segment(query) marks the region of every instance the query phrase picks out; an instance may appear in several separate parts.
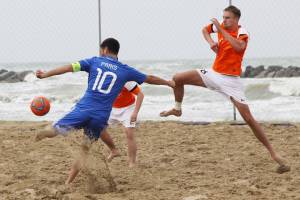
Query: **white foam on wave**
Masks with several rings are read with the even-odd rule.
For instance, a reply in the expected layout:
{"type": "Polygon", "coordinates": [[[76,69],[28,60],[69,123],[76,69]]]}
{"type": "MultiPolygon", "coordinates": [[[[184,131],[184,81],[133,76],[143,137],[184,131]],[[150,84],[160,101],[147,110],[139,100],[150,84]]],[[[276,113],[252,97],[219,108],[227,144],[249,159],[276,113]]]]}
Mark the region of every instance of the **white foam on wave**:
{"type": "Polygon", "coordinates": [[[300,86],[299,88],[300,82],[300,78],[283,78],[279,79],[276,79],[276,82],[274,81],[271,83],[269,88],[271,92],[277,93],[284,96],[300,96],[300,86]]]}
{"type": "Polygon", "coordinates": [[[24,81],[27,82],[33,82],[37,80],[37,79],[34,73],[30,73],[28,74],[24,77],[24,81]]]}
{"type": "MultiPolygon", "coordinates": [[[[83,95],[87,86],[87,74],[83,72],[78,73],[70,73],[42,80],[36,79],[33,74],[29,74],[26,78],[25,82],[13,83],[0,83],[0,120],[33,120],[38,121],[45,120],[54,121],[66,114],[83,95]],[[47,97],[51,102],[51,110],[45,117],[38,117],[33,115],[30,110],[29,105],[32,98],[39,95],[47,97]]],[[[243,79],[247,98],[253,114],[260,121],[300,121],[298,103],[300,99],[300,89],[298,86],[300,83],[300,78],[278,78],[272,79],[243,79]]],[[[203,88],[188,86],[185,89],[185,95],[183,103],[183,114],[181,118],[172,117],[166,119],[168,120],[197,121],[224,121],[233,119],[233,108],[232,103],[218,93],[203,88]]],[[[141,86],[145,94],[145,99],[139,116],[140,120],[167,120],[158,116],[162,110],[171,109],[174,105],[174,97],[173,92],[170,88],[162,86],[152,86],[145,84],[141,86]]],[[[137,68],[149,74],[157,75],[166,78],[170,78],[177,72],[195,68],[199,68],[198,66],[209,63],[211,61],[186,61],[154,62],[149,61],[144,64],[141,62],[136,64],[137,68]]],[[[239,114],[237,119],[242,120],[239,114]]]]}

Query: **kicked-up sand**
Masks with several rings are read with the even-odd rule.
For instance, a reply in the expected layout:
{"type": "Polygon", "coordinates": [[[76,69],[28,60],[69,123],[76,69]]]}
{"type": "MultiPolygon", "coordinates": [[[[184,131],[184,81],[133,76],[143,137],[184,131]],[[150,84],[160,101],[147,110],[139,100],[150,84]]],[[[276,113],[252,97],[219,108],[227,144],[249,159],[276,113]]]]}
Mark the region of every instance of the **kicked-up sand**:
{"type": "Polygon", "coordinates": [[[120,126],[114,127],[109,130],[122,156],[114,159],[111,163],[107,163],[108,150],[100,140],[94,144],[84,168],[69,187],[64,185],[69,169],[79,150],[79,144],[82,138],[82,132],[73,133],[67,137],[58,137],[41,141],[37,143],[33,142],[37,131],[46,127],[51,122],[0,122],[0,200],[29,200],[33,199],[92,200],[100,199],[107,200],[199,200],[205,199],[218,200],[267,199],[274,200],[300,200],[300,124],[288,125],[275,125],[264,123],[263,127],[275,149],[286,159],[291,167],[291,171],[283,174],[276,173],[277,164],[272,161],[266,150],[256,139],[248,127],[243,125],[232,126],[228,123],[213,123],[206,125],[185,124],[178,122],[140,122],[136,135],[138,147],[138,165],[132,169],[128,167],[127,156],[127,147],[125,134],[120,126]]]}

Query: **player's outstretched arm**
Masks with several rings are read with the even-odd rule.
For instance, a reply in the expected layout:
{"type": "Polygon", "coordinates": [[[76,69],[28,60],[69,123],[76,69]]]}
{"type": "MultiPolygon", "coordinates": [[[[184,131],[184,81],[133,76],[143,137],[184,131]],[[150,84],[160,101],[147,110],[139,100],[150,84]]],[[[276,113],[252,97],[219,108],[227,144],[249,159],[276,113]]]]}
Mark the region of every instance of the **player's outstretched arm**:
{"type": "Polygon", "coordinates": [[[144,82],[149,84],[158,85],[165,85],[170,87],[173,88],[175,87],[175,82],[173,81],[168,81],[156,76],[150,75],[149,74],[144,82]]]}
{"type": "Polygon", "coordinates": [[[36,77],[41,79],[46,78],[57,75],[63,74],[69,72],[73,72],[73,68],[72,65],[67,65],[65,66],[59,67],[46,72],[39,70],[36,71],[36,77]]]}

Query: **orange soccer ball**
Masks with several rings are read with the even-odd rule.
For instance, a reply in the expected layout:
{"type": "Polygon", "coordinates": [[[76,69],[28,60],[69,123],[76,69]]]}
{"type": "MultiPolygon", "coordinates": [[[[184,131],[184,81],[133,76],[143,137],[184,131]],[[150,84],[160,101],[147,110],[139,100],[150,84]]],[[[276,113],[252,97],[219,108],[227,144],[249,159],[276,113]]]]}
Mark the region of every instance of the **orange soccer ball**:
{"type": "Polygon", "coordinates": [[[48,99],[42,96],[37,96],[39,97],[35,97],[32,101],[30,106],[31,110],[35,115],[40,116],[46,115],[49,112],[50,108],[50,103],[48,99]]]}

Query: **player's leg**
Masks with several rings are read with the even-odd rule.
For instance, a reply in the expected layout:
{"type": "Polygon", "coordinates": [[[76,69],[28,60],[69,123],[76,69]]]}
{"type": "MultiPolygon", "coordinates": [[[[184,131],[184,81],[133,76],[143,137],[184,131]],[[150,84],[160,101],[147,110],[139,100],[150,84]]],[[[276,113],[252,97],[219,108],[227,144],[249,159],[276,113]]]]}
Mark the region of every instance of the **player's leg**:
{"type": "Polygon", "coordinates": [[[100,136],[104,129],[106,129],[107,124],[106,124],[105,120],[93,119],[91,117],[84,128],[84,133],[85,135],[83,141],[81,145],[81,150],[78,158],[76,159],[71,168],[68,179],[66,180],[66,184],[70,184],[72,182],[83,167],[86,162],[88,157],[88,153],[93,143],[98,140],[100,136]]]}
{"type": "Polygon", "coordinates": [[[174,92],[175,100],[175,104],[174,108],[170,109],[171,110],[161,112],[160,115],[160,116],[165,117],[170,116],[168,115],[181,116],[182,112],[181,109],[181,105],[183,100],[184,94],[184,85],[193,85],[198,86],[205,87],[205,85],[198,71],[196,70],[191,70],[184,72],[175,74],[173,77],[174,83],[175,81],[175,86],[173,90],[174,92]]]}
{"type": "Polygon", "coordinates": [[[86,163],[88,157],[88,153],[94,140],[91,140],[88,136],[84,136],[83,142],[81,144],[80,152],[79,156],[72,165],[70,170],[69,175],[65,183],[68,184],[70,184],[75,178],[82,168],[84,164],[85,163],[86,163]]]}
{"type": "MultiPolygon", "coordinates": [[[[275,152],[272,146],[268,140],[267,137],[259,124],[254,118],[251,113],[248,105],[246,104],[241,103],[231,98],[231,100],[234,104],[245,121],[249,126],[252,130],[257,139],[266,147],[274,161],[275,161],[281,166],[285,166],[283,159],[275,152]]],[[[287,171],[289,170],[287,166],[287,171]]]]}
{"type": "Polygon", "coordinates": [[[136,163],[137,148],[137,144],[136,144],[134,132],[135,132],[135,128],[133,127],[127,127],[125,128],[126,138],[127,136],[128,151],[129,163],[129,167],[134,167],[136,163]]]}
{"type": "Polygon", "coordinates": [[[136,141],[135,138],[135,132],[136,122],[132,122],[131,119],[132,113],[133,113],[135,108],[135,104],[133,104],[129,106],[122,109],[124,109],[121,116],[120,114],[118,119],[119,121],[123,126],[125,131],[127,141],[128,151],[128,158],[129,166],[130,168],[134,167],[136,163],[137,147],[136,141]]]}
{"type": "Polygon", "coordinates": [[[63,135],[65,136],[72,130],[82,127],[88,117],[88,115],[87,115],[79,110],[79,109],[76,108],[67,114],[62,118],[55,123],[54,123],[52,127],[48,127],[44,130],[39,131],[37,134],[35,138],[35,141],[39,141],[44,139],[47,138],[52,138],[58,135],[63,135]]]}
{"type": "Polygon", "coordinates": [[[44,130],[40,131],[36,134],[35,141],[37,142],[42,140],[46,138],[52,138],[58,135],[58,132],[52,127],[48,127],[44,130]]]}
{"type": "Polygon", "coordinates": [[[107,159],[109,161],[107,162],[111,162],[113,158],[114,158],[120,155],[110,135],[108,133],[106,128],[101,134],[100,139],[101,137],[101,139],[107,146],[110,150],[110,153],[107,159]]]}

